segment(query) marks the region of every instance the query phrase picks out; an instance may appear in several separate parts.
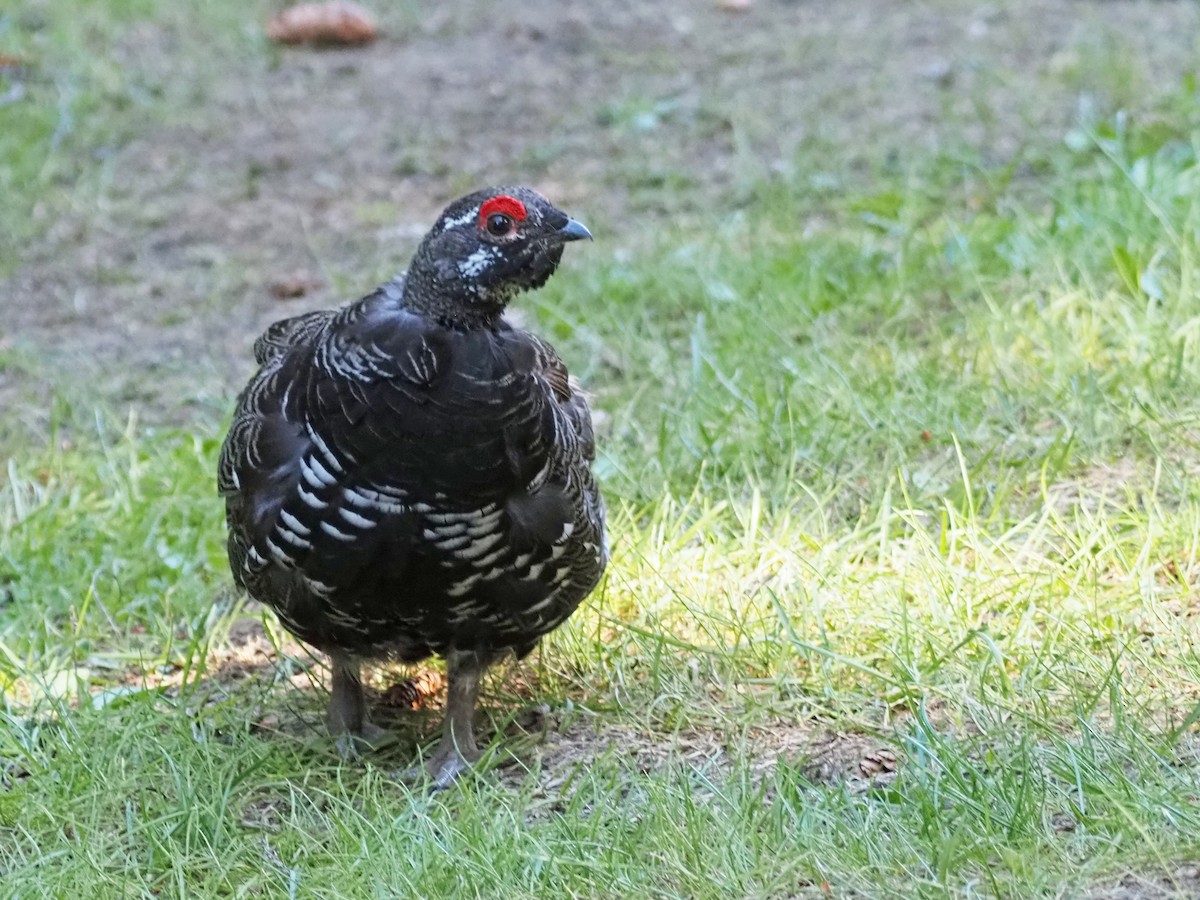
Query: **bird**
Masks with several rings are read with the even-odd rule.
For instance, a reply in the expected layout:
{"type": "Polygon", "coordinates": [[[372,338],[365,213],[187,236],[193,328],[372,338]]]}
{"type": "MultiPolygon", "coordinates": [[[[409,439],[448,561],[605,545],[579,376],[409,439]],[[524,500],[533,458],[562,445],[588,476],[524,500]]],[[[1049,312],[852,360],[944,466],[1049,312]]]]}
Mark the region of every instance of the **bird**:
{"type": "Polygon", "coordinates": [[[414,663],[436,654],[446,660],[447,700],[440,742],[425,767],[436,788],[448,786],[482,757],[472,729],[482,677],[490,665],[512,652],[520,659],[567,619],[597,586],[608,563],[604,502],[592,471],[596,444],[587,400],[551,343],[511,323],[503,314],[514,296],[544,286],[561,261],[566,243],[592,238],[589,230],[530,187],[491,187],[457,199],[444,209],[403,272],[354,303],[284,319],[269,326],[253,345],[258,369],[239,396],[218,460],[217,487],[225,502],[228,558],[234,580],[252,597],[272,609],[285,629],[330,658],[331,681],[326,723],[340,750],[351,755],[385,734],[368,719],[361,667],[385,660],[414,663]]]}

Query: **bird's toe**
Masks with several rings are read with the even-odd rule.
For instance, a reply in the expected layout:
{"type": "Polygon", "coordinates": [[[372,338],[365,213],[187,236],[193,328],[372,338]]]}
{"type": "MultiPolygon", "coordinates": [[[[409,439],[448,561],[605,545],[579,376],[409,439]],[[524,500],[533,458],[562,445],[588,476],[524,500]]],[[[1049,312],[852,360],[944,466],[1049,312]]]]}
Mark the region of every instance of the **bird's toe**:
{"type": "Polygon", "coordinates": [[[438,752],[423,765],[416,765],[399,770],[391,775],[394,780],[412,786],[428,784],[431,791],[441,791],[449,788],[460,778],[473,769],[483,755],[478,750],[466,753],[455,747],[445,748],[440,746],[438,752]]]}
{"type": "Polygon", "coordinates": [[[345,760],[350,761],[358,759],[365,753],[377,750],[393,738],[392,733],[368,721],[363,723],[360,730],[356,732],[345,731],[337,735],[335,739],[335,747],[339,755],[345,760]]]}

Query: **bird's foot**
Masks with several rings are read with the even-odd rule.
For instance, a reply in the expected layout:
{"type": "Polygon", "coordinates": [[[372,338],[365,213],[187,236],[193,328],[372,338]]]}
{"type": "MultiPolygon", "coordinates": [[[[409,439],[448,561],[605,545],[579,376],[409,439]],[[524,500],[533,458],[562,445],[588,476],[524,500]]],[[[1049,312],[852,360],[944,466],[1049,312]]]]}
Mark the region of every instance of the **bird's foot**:
{"type": "Polygon", "coordinates": [[[358,759],[364,753],[376,750],[382,745],[386,743],[393,737],[390,732],[366,720],[357,732],[343,731],[335,737],[335,746],[338,753],[343,759],[349,761],[358,759]]]}
{"type": "Polygon", "coordinates": [[[457,778],[469,770],[482,756],[476,743],[473,730],[473,721],[482,674],[495,654],[481,654],[475,651],[453,651],[447,654],[448,685],[446,715],[443,723],[442,738],[435,753],[422,770],[403,772],[399,776],[406,781],[419,780],[422,775],[432,779],[433,790],[442,790],[451,786],[457,778]]]}
{"type": "Polygon", "coordinates": [[[463,775],[471,770],[483,755],[477,748],[463,749],[443,741],[439,746],[434,756],[423,765],[413,766],[399,771],[392,777],[406,784],[415,785],[428,781],[432,791],[441,791],[449,788],[463,775]]]}
{"type": "Polygon", "coordinates": [[[434,790],[443,790],[449,788],[459,776],[471,769],[483,755],[473,747],[471,752],[465,753],[455,746],[447,747],[443,745],[426,765],[425,769],[432,780],[434,790]]]}

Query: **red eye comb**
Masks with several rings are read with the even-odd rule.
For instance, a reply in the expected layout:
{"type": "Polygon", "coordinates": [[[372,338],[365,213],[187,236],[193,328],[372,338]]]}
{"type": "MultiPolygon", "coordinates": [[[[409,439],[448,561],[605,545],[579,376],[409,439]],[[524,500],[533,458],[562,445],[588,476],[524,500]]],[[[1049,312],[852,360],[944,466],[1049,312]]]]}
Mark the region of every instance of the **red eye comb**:
{"type": "Polygon", "coordinates": [[[527,211],[524,204],[511,196],[501,195],[488,199],[480,208],[480,221],[485,223],[489,216],[498,213],[506,215],[518,222],[524,220],[527,216],[527,211]]]}

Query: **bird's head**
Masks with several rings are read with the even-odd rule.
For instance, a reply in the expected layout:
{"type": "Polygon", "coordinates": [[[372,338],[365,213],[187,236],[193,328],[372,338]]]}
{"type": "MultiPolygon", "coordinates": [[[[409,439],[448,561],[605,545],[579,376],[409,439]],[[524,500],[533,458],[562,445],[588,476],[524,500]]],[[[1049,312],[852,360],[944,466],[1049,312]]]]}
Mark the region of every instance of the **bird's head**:
{"type": "Polygon", "coordinates": [[[457,326],[488,325],[495,321],[515,294],[542,286],[555,271],[567,242],[592,237],[587,228],[560,210],[539,193],[524,187],[489,188],[458,199],[446,208],[419,247],[411,265],[405,287],[405,304],[415,311],[435,316],[457,326]]]}

